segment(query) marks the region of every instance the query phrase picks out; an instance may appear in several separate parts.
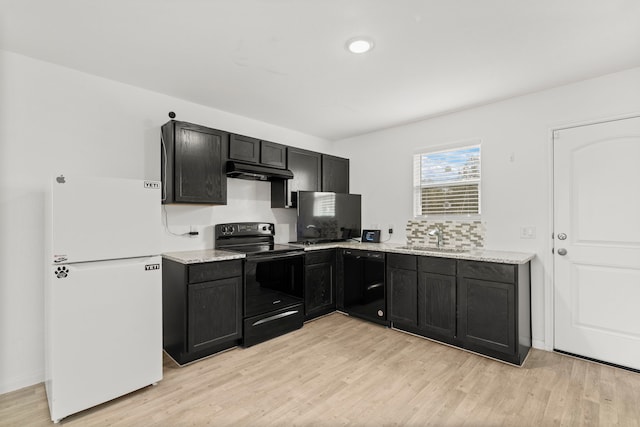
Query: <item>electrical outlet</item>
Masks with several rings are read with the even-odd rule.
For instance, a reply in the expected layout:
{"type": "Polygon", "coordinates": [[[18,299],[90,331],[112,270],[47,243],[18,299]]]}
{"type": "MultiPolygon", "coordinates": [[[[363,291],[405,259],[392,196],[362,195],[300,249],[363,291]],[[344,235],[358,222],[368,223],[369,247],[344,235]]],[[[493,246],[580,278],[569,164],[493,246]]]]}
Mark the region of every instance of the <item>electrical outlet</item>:
{"type": "Polygon", "coordinates": [[[532,226],[528,226],[526,227],[521,227],[520,230],[520,238],[523,239],[535,239],[536,235],[536,228],[532,226]]]}
{"type": "Polygon", "coordinates": [[[388,232],[390,235],[393,234],[393,224],[389,224],[388,228],[388,232]]]}

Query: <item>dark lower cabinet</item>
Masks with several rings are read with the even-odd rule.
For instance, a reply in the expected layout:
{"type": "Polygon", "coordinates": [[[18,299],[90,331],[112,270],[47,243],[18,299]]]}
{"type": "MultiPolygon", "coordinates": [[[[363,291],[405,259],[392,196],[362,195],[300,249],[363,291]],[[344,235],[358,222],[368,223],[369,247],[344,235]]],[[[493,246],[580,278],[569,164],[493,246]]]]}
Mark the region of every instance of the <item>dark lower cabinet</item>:
{"type": "Polygon", "coordinates": [[[418,300],[417,279],[418,275],[417,270],[417,256],[397,254],[387,254],[387,265],[386,278],[388,297],[388,319],[392,322],[405,325],[414,326],[418,326],[418,300]]]}
{"type": "Polygon", "coordinates": [[[421,335],[515,364],[522,364],[531,346],[530,299],[530,264],[515,265],[434,257],[417,256],[417,272],[410,269],[414,264],[408,255],[389,254],[387,258],[387,270],[388,302],[391,320],[394,328],[421,335]]]}
{"type": "Polygon", "coordinates": [[[165,258],[163,262],[163,348],[178,364],[184,364],[232,347],[239,345],[242,339],[243,275],[242,260],[236,260],[191,264],[184,264],[165,258]]]}
{"type": "Polygon", "coordinates": [[[459,261],[458,268],[459,306],[459,317],[458,334],[465,348],[516,364],[522,364],[531,346],[530,293],[530,264],[515,265],[472,261],[459,261]]]}
{"type": "Polygon", "coordinates": [[[236,277],[188,285],[188,336],[187,343],[188,351],[194,352],[204,348],[227,342],[241,337],[241,310],[238,310],[238,302],[241,298],[242,277],[236,277]]]}
{"type": "Polygon", "coordinates": [[[227,179],[225,173],[225,166],[229,136],[227,132],[189,123],[172,120],[162,126],[161,169],[161,176],[163,188],[162,203],[227,204],[227,179]]]}
{"type": "Polygon", "coordinates": [[[418,295],[419,327],[427,336],[450,343],[454,342],[456,335],[457,286],[456,271],[457,261],[453,259],[432,257],[419,257],[418,268],[419,272],[418,287],[418,295]]]}
{"type": "Polygon", "coordinates": [[[460,336],[469,344],[482,346],[503,352],[515,352],[514,318],[515,310],[514,298],[515,290],[515,285],[496,282],[491,282],[462,278],[460,287],[461,305],[465,309],[460,312],[460,336]]]}
{"type": "Polygon", "coordinates": [[[304,289],[305,311],[305,320],[309,320],[336,310],[336,249],[330,249],[328,250],[308,251],[305,256],[305,285],[304,289]]]}

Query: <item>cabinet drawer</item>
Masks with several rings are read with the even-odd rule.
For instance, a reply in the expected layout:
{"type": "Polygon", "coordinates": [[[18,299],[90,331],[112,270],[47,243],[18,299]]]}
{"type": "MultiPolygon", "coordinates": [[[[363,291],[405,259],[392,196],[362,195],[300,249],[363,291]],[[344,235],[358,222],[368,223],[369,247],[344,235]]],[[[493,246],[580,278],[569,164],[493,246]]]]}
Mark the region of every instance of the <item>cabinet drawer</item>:
{"type": "Polygon", "coordinates": [[[225,261],[213,262],[190,265],[188,269],[188,283],[196,283],[234,277],[242,275],[242,260],[232,260],[230,261],[225,261]]]}
{"type": "Polygon", "coordinates": [[[418,259],[418,267],[419,271],[426,272],[455,276],[456,275],[457,261],[454,259],[434,257],[420,256],[418,259]]]}
{"type": "Polygon", "coordinates": [[[460,261],[458,264],[458,275],[462,277],[469,278],[507,283],[515,283],[516,275],[516,265],[476,261],[460,261]]]}
{"type": "Polygon", "coordinates": [[[307,265],[325,263],[330,263],[334,262],[335,258],[335,250],[317,250],[315,251],[310,251],[305,253],[305,262],[307,265]]]}
{"type": "Polygon", "coordinates": [[[403,269],[408,270],[417,270],[417,256],[400,254],[389,253],[387,256],[387,267],[403,269]]]}
{"type": "Polygon", "coordinates": [[[244,325],[243,346],[248,347],[295,330],[303,327],[304,317],[304,308],[303,304],[297,304],[283,308],[279,310],[253,317],[244,319],[244,325]]]}

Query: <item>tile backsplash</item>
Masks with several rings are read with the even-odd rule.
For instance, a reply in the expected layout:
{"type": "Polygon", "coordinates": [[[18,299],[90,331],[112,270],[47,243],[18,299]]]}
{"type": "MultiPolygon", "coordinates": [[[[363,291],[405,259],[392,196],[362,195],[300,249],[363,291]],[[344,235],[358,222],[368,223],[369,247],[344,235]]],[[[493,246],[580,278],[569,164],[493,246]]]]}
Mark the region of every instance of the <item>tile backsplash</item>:
{"type": "Polygon", "coordinates": [[[436,247],[437,240],[437,236],[429,236],[428,232],[437,227],[442,231],[444,247],[466,249],[482,248],[484,246],[485,234],[485,224],[478,220],[464,221],[440,220],[408,220],[406,228],[407,245],[432,247],[436,247]]]}

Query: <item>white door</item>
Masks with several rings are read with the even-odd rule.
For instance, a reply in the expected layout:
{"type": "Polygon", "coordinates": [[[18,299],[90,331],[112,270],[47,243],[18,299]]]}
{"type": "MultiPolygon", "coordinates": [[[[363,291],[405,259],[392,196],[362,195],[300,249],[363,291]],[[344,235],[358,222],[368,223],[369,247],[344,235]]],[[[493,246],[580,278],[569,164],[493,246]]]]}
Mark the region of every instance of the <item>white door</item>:
{"type": "Polygon", "coordinates": [[[48,321],[50,330],[49,377],[51,382],[47,390],[50,402],[51,417],[54,421],[159,381],[162,377],[162,315],[161,256],[112,261],[91,262],[51,266],[50,296],[48,321]]]}
{"type": "Polygon", "coordinates": [[[157,255],[161,252],[160,243],[162,229],[161,218],[161,194],[159,182],[127,179],[72,176],[52,178],[51,207],[52,263],[69,263],[157,255]]]}
{"type": "Polygon", "coordinates": [[[554,135],[554,275],[555,297],[554,301],[555,349],[640,370],[640,117],[556,131],[554,135]]]}

